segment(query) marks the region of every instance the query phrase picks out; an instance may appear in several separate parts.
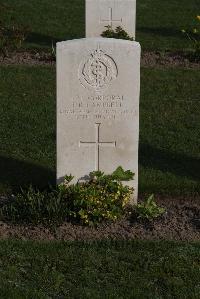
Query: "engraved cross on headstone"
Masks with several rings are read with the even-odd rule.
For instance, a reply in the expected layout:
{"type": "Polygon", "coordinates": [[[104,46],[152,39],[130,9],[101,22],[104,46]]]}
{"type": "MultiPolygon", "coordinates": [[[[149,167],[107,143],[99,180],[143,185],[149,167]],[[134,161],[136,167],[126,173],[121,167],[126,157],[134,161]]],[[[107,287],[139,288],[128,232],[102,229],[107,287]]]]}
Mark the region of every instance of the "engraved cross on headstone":
{"type": "Polygon", "coordinates": [[[122,23],[122,18],[119,20],[117,20],[113,19],[113,8],[109,7],[109,18],[106,20],[104,20],[100,18],[100,23],[105,23],[105,22],[110,25],[112,29],[113,25],[114,21],[116,24],[116,22],[120,23],[118,22],[122,23]]]}
{"type": "Polygon", "coordinates": [[[95,140],[94,142],[90,142],[80,141],[79,144],[80,148],[82,146],[88,147],[89,146],[95,147],[95,169],[96,171],[100,170],[99,162],[100,160],[100,147],[116,147],[116,141],[106,142],[100,141],[100,127],[101,123],[95,123],[95,140]]]}

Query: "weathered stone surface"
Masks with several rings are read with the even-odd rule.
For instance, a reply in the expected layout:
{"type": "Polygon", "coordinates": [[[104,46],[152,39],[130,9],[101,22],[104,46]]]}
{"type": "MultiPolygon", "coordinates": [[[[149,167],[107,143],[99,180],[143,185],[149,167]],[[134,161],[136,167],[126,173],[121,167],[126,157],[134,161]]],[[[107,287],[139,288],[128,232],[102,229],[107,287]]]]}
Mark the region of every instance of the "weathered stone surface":
{"type": "Polygon", "coordinates": [[[110,25],[114,30],[117,26],[121,26],[131,37],[135,38],[136,16],[136,0],[86,0],[86,37],[99,37],[106,28],[104,27],[110,25]]]}
{"type": "Polygon", "coordinates": [[[113,172],[118,166],[122,166],[125,170],[129,169],[135,173],[135,179],[129,183],[135,188],[134,201],[137,197],[138,173],[138,147],[139,125],[139,101],[140,79],[140,45],[136,42],[103,38],[90,38],[86,39],[62,42],[57,44],[57,179],[59,183],[67,173],[76,176],[74,181],[86,179],[88,174],[92,171],[97,170],[101,170],[107,173],[113,172]]]}

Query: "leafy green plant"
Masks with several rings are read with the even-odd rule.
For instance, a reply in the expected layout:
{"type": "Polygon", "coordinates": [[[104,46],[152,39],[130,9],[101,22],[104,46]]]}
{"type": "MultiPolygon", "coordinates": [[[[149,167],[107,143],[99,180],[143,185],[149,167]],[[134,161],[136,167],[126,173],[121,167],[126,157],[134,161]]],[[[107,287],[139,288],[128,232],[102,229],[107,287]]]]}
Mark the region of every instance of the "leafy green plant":
{"type": "Polygon", "coordinates": [[[55,189],[46,190],[42,192],[31,187],[27,190],[23,190],[15,196],[13,200],[5,204],[0,210],[2,218],[16,222],[22,222],[38,224],[41,223],[55,225],[59,224],[66,220],[75,220],[79,223],[89,225],[95,225],[104,220],[116,220],[122,216],[124,208],[130,199],[133,189],[122,184],[122,181],[127,181],[132,180],[134,175],[131,171],[124,171],[122,167],[118,167],[111,175],[106,175],[100,171],[91,172],[89,181],[82,183],[70,184],[73,178],[71,175],[65,177],[64,182],[55,189]]]}
{"type": "Polygon", "coordinates": [[[133,189],[129,187],[122,184],[122,181],[128,181],[133,179],[134,174],[130,171],[124,171],[122,167],[118,167],[111,175],[105,175],[102,171],[97,171],[90,173],[89,181],[84,183],[78,183],[74,185],[69,184],[73,177],[66,177],[64,183],[59,186],[61,194],[66,200],[68,208],[68,215],[72,220],[76,220],[82,224],[91,225],[95,225],[105,220],[109,220],[113,221],[116,220],[122,216],[125,207],[128,203],[130,199],[133,189]]]}
{"type": "Polygon", "coordinates": [[[200,59],[200,18],[199,14],[196,18],[197,23],[196,27],[190,30],[188,30],[182,29],[182,33],[191,41],[191,44],[193,48],[194,54],[193,52],[193,57],[194,59],[199,61],[200,59]]]}
{"type": "Polygon", "coordinates": [[[155,201],[154,196],[152,193],[143,203],[137,205],[136,207],[136,211],[138,218],[150,220],[150,221],[162,215],[165,211],[165,209],[158,206],[155,201]]]}
{"type": "Polygon", "coordinates": [[[120,26],[116,27],[114,31],[114,29],[112,29],[112,27],[108,25],[109,26],[104,26],[107,28],[101,35],[102,37],[111,38],[120,39],[129,40],[133,41],[134,39],[134,38],[129,36],[127,32],[120,26]]]}

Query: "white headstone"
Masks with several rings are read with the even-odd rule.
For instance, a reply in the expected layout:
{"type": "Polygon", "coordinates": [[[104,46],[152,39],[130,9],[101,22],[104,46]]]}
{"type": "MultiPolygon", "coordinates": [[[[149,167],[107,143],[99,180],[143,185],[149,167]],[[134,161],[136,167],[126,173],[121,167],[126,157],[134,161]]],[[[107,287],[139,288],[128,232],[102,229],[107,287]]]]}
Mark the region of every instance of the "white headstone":
{"type": "Polygon", "coordinates": [[[89,173],[95,170],[100,170],[108,174],[112,173],[118,166],[122,166],[126,170],[132,170],[135,174],[134,180],[128,183],[135,188],[134,197],[135,202],[137,198],[138,178],[138,147],[139,125],[139,102],[140,80],[140,45],[136,42],[103,38],[89,38],[57,43],[57,180],[59,184],[62,181],[64,176],[71,174],[75,176],[74,182],[85,179],[89,173]]]}
{"type": "Polygon", "coordinates": [[[105,26],[111,26],[114,30],[117,26],[121,26],[129,35],[135,39],[136,15],[136,0],[86,0],[86,37],[97,37],[101,36],[102,32],[106,30],[105,26]]]}

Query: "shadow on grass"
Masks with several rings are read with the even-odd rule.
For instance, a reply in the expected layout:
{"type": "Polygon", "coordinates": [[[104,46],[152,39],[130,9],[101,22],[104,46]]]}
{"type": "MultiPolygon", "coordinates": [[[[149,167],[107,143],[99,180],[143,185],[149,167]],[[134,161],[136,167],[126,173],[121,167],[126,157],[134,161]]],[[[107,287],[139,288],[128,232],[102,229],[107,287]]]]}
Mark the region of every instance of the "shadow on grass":
{"type": "Polygon", "coordinates": [[[182,33],[181,35],[181,31],[178,30],[173,28],[168,28],[162,27],[164,28],[159,27],[155,28],[144,27],[140,27],[136,30],[138,30],[138,32],[145,33],[153,35],[156,35],[164,37],[170,37],[181,38],[185,39],[185,37],[182,33]]]}
{"type": "Polygon", "coordinates": [[[55,185],[56,176],[54,171],[44,167],[34,164],[27,162],[1,156],[0,157],[0,170],[1,168],[0,177],[0,183],[3,188],[12,190],[14,192],[20,190],[20,187],[25,188],[31,184],[38,187],[40,189],[46,188],[50,185],[55,185]]]}
{"type": "Polygon", "coordinates": [[[53,41],[53,43],[55,43],[60,41],[59,39],[54,37],[41,34],[32,32],[30,34],[29,32],[27,39],[26,37],[26,42],[31,43],[38,44],[42,46],[51,46],[53,41]]]}
{"type": "Polygon", "coordinates": [[[169,172],[173,174],[193,180],[200,181],[200,159],[191,157],[181,154],[174,153],[164,149],[158,149],[151,146],[147,144],[140,144],[139,157],[139,163],[144,167],[155,169],[159,170],[163,172],[169,172]]]}
{"type": "Polygon", "coordinates": [[[61,39],[51,36],[40,34],[41,33],[30,32],[27,37],[26,40],[27,43],[32,44],[37,44],[41,46],[45,46],[51,47],[53,42],[53,46],[54,45],[58,42],[65,40],[70,40],[78,37],[74,35],[67,35],[62,39],[61,39]]]}
{"type": "MultiPolygon", "coordinates": [[[[56,176],[55,172],[50,169],[29,162],[21,161],[16,159],[0,156],[0,185],[7,190],[10,189],[14,192],[19,191],[20,187],[25,188],[31,184],[38,187],[40,189],[46,188],[50,185],[54,186],[56,181],[56,176]]],[[[200,182],[200,159],[196,158],[189,157],[183,154],[176,154],[164,149],[157,149],[147,144],[140,144],[139,157],[139,164],[147,168],[155,169],[159,170],[163,172],[167,172],[189,179],[195,180],[200,182]]]]}

